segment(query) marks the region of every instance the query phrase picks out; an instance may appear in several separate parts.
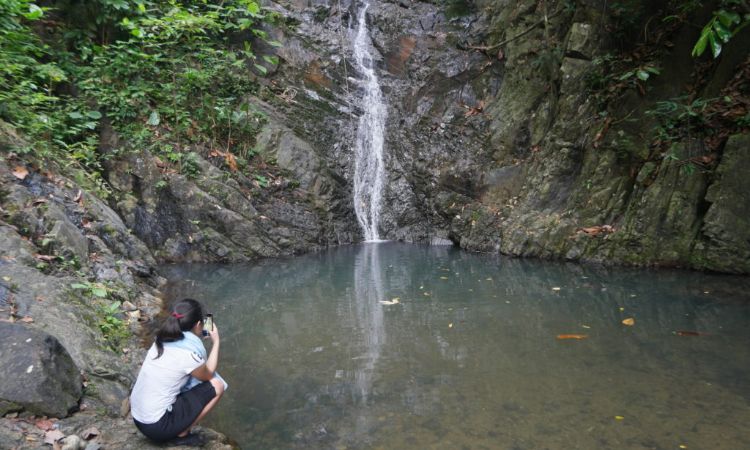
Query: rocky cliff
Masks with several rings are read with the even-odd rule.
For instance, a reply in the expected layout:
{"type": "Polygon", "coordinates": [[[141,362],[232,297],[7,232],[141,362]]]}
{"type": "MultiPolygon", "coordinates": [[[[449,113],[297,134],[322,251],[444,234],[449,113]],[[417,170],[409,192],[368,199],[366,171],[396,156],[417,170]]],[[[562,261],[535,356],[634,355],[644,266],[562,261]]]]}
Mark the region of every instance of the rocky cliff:
{"type": "MultiPolygon", "coordinates": [[[[448,239],[466,249],[517,255],[629,264],[680,266],[746,274],[750,266],[746,219],[742,212],[750,207],[741,178],[747,167],[747,125],[741,120],[726,127],[721,137],[698,133],[691,135],[691,124],[656,115],[664,105],[747,92],[748,45],[736,38],[717,62],[692,58],[689,53],[699,33],[688,23],[709,20],[712,4],[683,16],[679,23],[649,29],[649,23],[664,18],[674,6],[667,2],[629,2],[629,11],[607,6],[606,2],[448,2],[449,6],[463,5],[462,15],[450,18],[444,5],[427,2],[374,2],[368,12],[378,74],[389,105],[386,144],[388,175],[382,227],[387,238],[418,242],[448,239]],[[676,126],[685,130],[660,141],[665,127],[676,126]],[[652,69],[641,81],[637,69],[652,69]],[[595,86],[604,79],[604,93],[595,86]],[[602,64],[615,59],[621,64],[602,64]]],[[[281,118],[331,171],[351,184],[351,138],[358,113],[356,73],[352,71],[349,38],[356,5],[347,2],[307,4],[280,1],[274,5],[296,25],[277,34],[285,44],[279,53],[282,63],[274,78],[296,97],[276,100],[286,114],[281,118]]],[[[293,156],[299,176],[307,171],[308,148],[293,156]]],[[[732,105],[747,115],[747,101],[732,98],[732,105]]]]}

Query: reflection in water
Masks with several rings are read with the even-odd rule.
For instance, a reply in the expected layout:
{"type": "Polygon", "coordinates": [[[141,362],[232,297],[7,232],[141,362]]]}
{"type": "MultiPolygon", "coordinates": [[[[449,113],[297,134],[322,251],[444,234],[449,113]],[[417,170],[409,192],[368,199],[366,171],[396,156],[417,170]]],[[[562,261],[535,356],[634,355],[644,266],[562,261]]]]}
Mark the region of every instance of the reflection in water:
{"type": "Polygon", "coordinates": [[[220,370],[230,383],[230,390],[208,422],[248,448],[320,449],[339,448],[565,448],[588,449],[617,448],[750,448],[750,378],[747,373],[750,362],[750,280],[744,278],[675,271],[654,271],[559,264],[469,254],[448,248],[384,243],[345,247],[302,257],[231,266],[173,266],[165,268],[174,297],[193,296],[207,302],[223,335],[220,370]],[[583,341],[557,341],[556,334],[587,333],[583,341]],[[706,333],[698,337],[679,337],[679,330],[706,333]],[[624,326],[621,320],[631,317],[636,321],[633,327],[624,326]],[[379,303],[397,297],[401,303],[389,306],[379,303]]]}
{"type": "Polygon", "coordinates": [[[364,244],[362,250],[355,256],[354,267],[354,295],[350,300],[354,305],[355,319],[362,334],[363,343],[365,354],[358,358],[363,365],[355,373],[356,385],[358,389],[357,393],[362,405],[366,405],[371,389],[376,366],[385,340],[385,333],[383,313],[383,305],[379,302],[384,299],[384,283],[381,262],[378,253],[379,243],[364,244]]]}

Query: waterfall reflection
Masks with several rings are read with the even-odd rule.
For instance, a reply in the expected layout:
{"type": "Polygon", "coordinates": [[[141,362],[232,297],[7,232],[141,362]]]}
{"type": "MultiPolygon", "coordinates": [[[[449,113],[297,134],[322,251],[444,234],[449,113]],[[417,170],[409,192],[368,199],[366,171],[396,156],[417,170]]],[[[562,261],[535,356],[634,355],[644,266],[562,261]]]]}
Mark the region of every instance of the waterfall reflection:
{"type": "Polygon", "coordinates": [[[365,405],[371,392],[376,365],[380,357],[385,338],[383,307],[379,302],[384,298],[384,277],[381,259],[378,251],[380,246],[377,242],[363,245],[355,257],[354,268],[354,294],[349,300],[352,305],[355,316],[354,321],[361,333],[362,344],[365,353],[357,358],[363,363],[360,368],[355,370],[355,401],[359,401],[365,405]]]}

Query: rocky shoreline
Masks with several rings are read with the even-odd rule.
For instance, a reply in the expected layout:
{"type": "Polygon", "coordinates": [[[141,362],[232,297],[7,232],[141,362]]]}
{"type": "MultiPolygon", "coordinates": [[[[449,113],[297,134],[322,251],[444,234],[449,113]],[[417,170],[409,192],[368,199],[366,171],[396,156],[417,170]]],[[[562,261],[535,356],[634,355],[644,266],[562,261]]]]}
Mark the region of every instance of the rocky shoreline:
{"type": "MultiPolygon", "coordinates": [[[[41,174],[17,160],[11,169],[7,160],[0,163],[0,189],[3,219],[0,225],[0,247],[4,250],[0,262],[0,325],[5,339],[0,355],[4,384],[0,397],[0,447],[19,449],[49,448],[49,444],[57,441],[55,448],[71,449],[124,448],[162,448],[148,443],[136,430],[128,416],[127,397],[144,352],[137,336],[142,324],[161,310],[159,289],[165,281],[155,273],[155,261],[147,247],[129,232],[116,213],[94,196],[79,189],[73,181],[51,173],[41,174]],[[19,173],[20,166],[30,173],[19,173]]],[[[210,443],[206,448],[235,448],[224,436],[209,430],[202,430],[210,443]]]]}

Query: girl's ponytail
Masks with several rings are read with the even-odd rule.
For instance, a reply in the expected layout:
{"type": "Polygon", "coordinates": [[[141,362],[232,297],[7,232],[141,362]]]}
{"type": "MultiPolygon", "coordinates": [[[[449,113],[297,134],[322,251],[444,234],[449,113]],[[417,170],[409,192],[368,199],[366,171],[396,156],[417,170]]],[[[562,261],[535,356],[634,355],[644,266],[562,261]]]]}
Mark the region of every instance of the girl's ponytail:
{"type": "Polygon", "coordinates": [[[163,343],[177,341],[184,338],[183,332],[191,330],[199,321],[203,320],[204,314],[202,305],[194,299],[186,298],[174,304],[170,310],[170,314],[157,330],[155,342],[157,349],[157,355],[155,359],[160,357],[163,353],[164,348],[163,343]]]}

